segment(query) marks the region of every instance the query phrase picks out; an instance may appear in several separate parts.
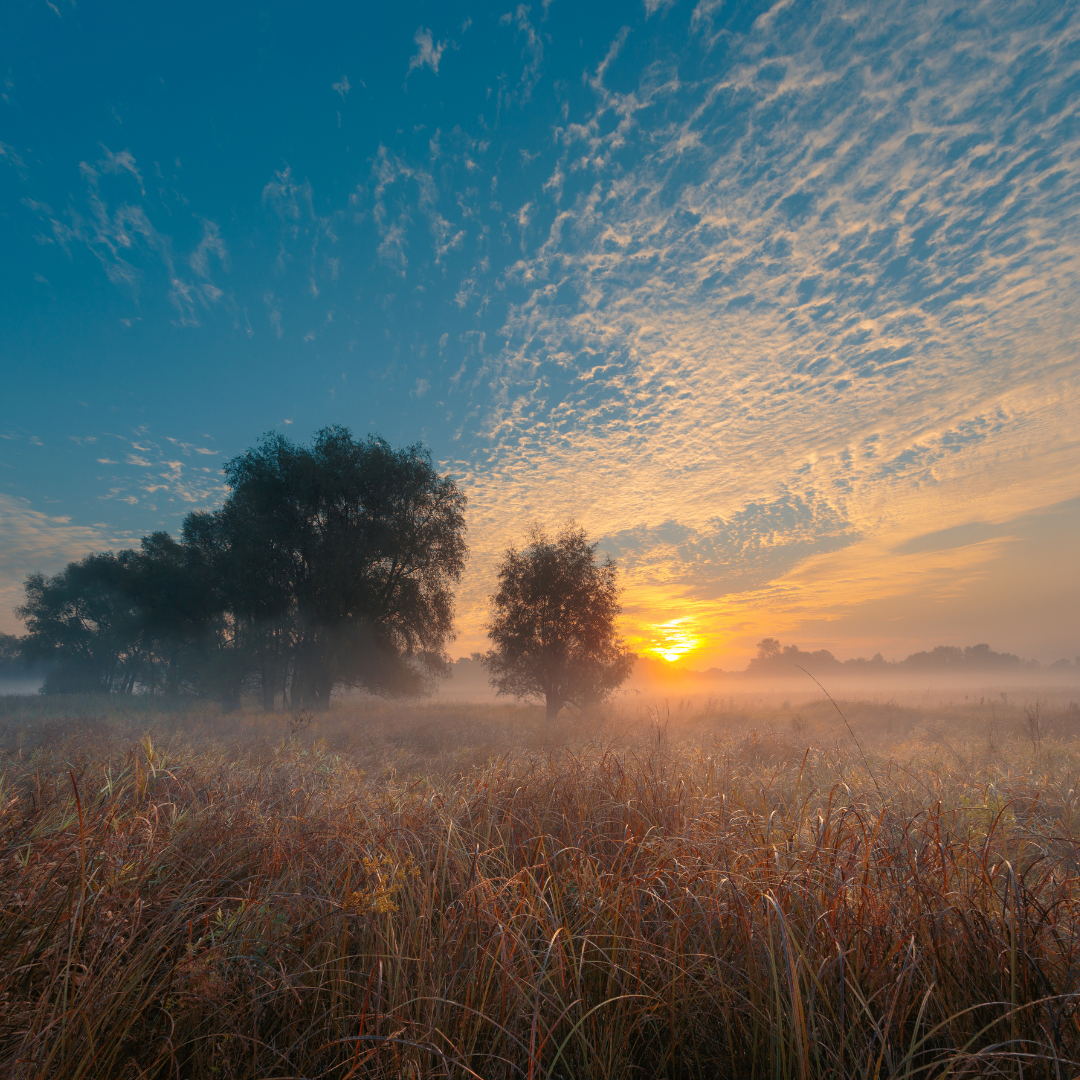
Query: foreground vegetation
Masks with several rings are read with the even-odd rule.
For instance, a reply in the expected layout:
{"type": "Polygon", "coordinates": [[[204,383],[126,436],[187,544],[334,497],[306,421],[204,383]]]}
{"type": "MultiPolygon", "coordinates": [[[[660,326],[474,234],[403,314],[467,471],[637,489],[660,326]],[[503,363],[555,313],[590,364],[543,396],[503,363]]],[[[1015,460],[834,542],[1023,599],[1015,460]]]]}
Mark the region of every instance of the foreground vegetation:
{"type": "Polygon", "coordinates": [[[843,703],[844,721],[828,702],[750,712],[733,699],[612,712],[554,733],[535,709],[472,705],[399,708],[359,700],[318,716],[219,715],[206,706],[172,713],[85,700],[10,700],[0,706],[0,1073],[16,1077],[813,1077],[1076,1076],[1080,1069],[1079,709],[1074,705],[963,704],[922,711],[887,704],[843,703]]]}

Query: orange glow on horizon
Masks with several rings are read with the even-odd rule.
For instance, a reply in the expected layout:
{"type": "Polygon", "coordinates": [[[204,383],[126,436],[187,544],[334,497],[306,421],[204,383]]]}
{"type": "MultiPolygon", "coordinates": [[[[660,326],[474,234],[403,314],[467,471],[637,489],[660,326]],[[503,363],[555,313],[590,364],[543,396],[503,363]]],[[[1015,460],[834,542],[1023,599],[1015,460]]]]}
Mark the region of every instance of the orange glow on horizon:
{"type": "Polygon", "coordinates": [[[660,624],[654,624],[650,627],[654,640],[659,639],[656,644],[650,647],[647,651],[654,652],[670,663],[674,662],[695,649],[701,644],[701,640],[694,630],[689,617],[683,617],[660,624]]]}

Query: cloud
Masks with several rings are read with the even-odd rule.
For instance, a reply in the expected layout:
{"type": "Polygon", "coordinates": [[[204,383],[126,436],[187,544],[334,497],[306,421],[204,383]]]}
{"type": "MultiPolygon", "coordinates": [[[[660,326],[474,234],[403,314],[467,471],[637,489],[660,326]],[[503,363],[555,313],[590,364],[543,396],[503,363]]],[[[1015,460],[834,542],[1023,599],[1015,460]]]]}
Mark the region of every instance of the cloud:
{"type": "Polygon", "coordinates": [[[189,259],[189,264],[201,278],[210,278],[209,259],[211,255],[216,256],[223,268],[227,268],[228,252],[217,225],[211,221],[203,221],[203,236],[189,259]]]}
{"type": "Polygon", "coordinates": [[[274,268],[279,275],[287,273],[300,248],[302,255],[302,265],[306,280],[306,290],[314,298],[318,298],[320,273],[325,277],[336,278],[340,264],[338,259],[326,259],[320,254],[325,244],[334,245],[338,239],[335,229],[335,223],[345,218],[344,210],[328,215],[320,215],[315,212],[313,191],[309,180],[301,182],[294,177],[291,166],[286,165],[284,169],[277,171],[263,189],[262,202],[279,220],[281,228],[279,254],[274,268]]]}
{"type": "MultiPolygon", "coordinates": [[[[521,56],[525,63],[517,84],[513,91],[500,87],[499,98],[500,109],[511,104],[525,105],[530,101],[533,91],[541,76],[544,53],[544,41],[528,18],[530,7],[523,3],[519,3],[513,14],[507,13],[500,17],[500,25],[515,24],[518,38],[524,40],[521,56]]],[[[545,19],[547,14],[547,4],[543,8],[545,19]]]]}
{"type": "Polygon", "coordinates": [[[123,461],[108,456],[94,458],[97,465],[120,466],[99,479],[111,485],[98,497],[102,502],[117,501],[133,505],[141,501],[138,492],[151,495],[164,492],[164,497],[156,500],[156,509],[171,513],[178,519],[192,509],[209,508],[220,503],[227,490],[218,467],[198,464],[208,457],[217,455],[218,451],[176,437],[165,437],[159,442],[141,430],[141,437],[134,439],[112,433],[107,436],[124,445],[126,451],[123,461]],[[178,449],[184,458],[170,457],[178,449]]]}
{"type": "Polygon", "coordinates": [[[262,194],[263,207],[268,207],[286,223],[296,223],[302,219],[314,217],[311,185],[307,180],[301,183],[294,179],[290,165],[275,173],[274,178],[265,185],[262,194]]]}
{"type": "Polygon", "coordinates": [[[204,221],[201,241],[186,261],[204,280],[200,282],[187,281],[179,272],[171,237],[156,229],[147,205],[121,197],[111,202],[103,188],[103,178],[113,176],[136,182],[140,198],[147,197],[142,175],[130,150],[114,152],[102,144],[103,156],[92,164],[80,161],[79,170],[85,185],[85,200],[80,206],[72,199],[65,214],[56,214],[48,204],[27,198],[23,203],[43,221],[48,223],[52,240],[70,255],[72,247],[82,245],[97,258],[108,280],[137,300],[148,278],[164,278],[166,296],[177,312],[177,326],[200,326],[200,313],[216,306],[225,294],[209,278],[209,254],[216,254],[224,267],[228,255],[216,223],[204,221]]]}
{"type": "Polygon", "coordinates": [[[783,575],[809,557],[846,548],[861,538],[841,510],[810,489],[802,492],[783,492],[772,500],[748,504],[727,517],[711,518],[698,528],[670,520],[655,526],[646,524],[599,539],[599,547],[619,560],[625,571],[640,581],[646,580],[683,587],[687,595],[699,599],[713,599],[759,587],[783,575]]]}
{"type": "Polygon", "coordinates": [[[283,335],[282,317],[279,303],[273,292],[268,291],[264,294],[263,299],[264,305],[267,307],[270,324],[275,336],[280,339],[283,335]]]}
{"type": "Polygon", "coordinates": [[[344,75],[340,81],[332,84],[332,89],[339,94],[344,102],[351,88],[347,75],[344,75]]]}
{"type": "MultiPolygon", "coordinates": [[[[507,308],[498,355],[487,358],[473,385],[494,387],[471,447],[455,465],[469,486],[473,536],[498,551],[508,519],[578,515],[595,534],[613,537],[637,530],[644,539],[634,564],[658,604],[791,572],[792,566],[875,536],[894,546],[925,531],[924,520],[963,525],[973,499],[996,517],[1076,493],[1074,448],[1080,440],[1080,279],[1080,135],[1076,132],[1075,13],[1052,26],[1006,4],[890,7],[834,2],[798,14],[782,4],[717,47],[721,11],[698,12],[686,54],[633,71],[624,66],[624,30],[590,80],[595,109],[560,129],[564,156],[547,169],[545,187],[523,196],[519,256],[499,273],[507,308]],[[839,522],[768,550],[738,544],[716,524],[806,489],[841,515],[839,522]],[[663,542],[649,531],[669,520],[690,530],[681,546],[663,542]],[[693,50],[715,48],[707,65],[694,67],[693,50]]],[[[490,556],[478,550],[461,606],[479,624],[490,556]]]]}
{"type": "Polygon", "coordinates": [[[434,243],[436,263],[450,250],[460,245],[466,233],[461,229],[454,229],[438,210],[439,191],[431,174],[425,169],[411,166],[381,145],[372,170],[373,193],[372,212],[379,238],[377,252],[381,261],[403,276],[408,266],[408,251],[410,230],[417,215],[426,220],[434,243]]]}
{"type": "Polygon", "coordinates": [[[20,177],[25,180],[27,177],[26,166],[24,161],[20,155],[9,145],[0,140],[0,161],[8,165],[15,170],[20,177]]]}
{"type": "Polygon", "coordinates": [[[425,66],[429,67],[434,74],[438,75],[439,64],[442,56],[449,43],[445,41],[434,43],[432,32],[421,26],[414,35],[414,41],[417,46],[417,52],[410,58],[406,78],[416,69],[425,66]]]}
{"type": "Polygon", "coordinates": [[[127,546],[133,542],[129,534],[114,532],[103,526],[84,526],[72,524],[70,518],[63,516],[52,516],[33,509],[28,501],[0,494],[0,632],[21,633],[25,631],[11,610],[23,601],[22,581],[32,572],[57,573],[67,562],[80,558],[91,551],[127,546]]]}
{"type": "Polygon", "coordinates": [[[928,533],[907,540],[893,548],[894,553],[902,555],[950,550],[999,538],[1008,534],[1008,528],[981,521],[975,521],[928,533]]]}
{"type": "MultiPolygon", "coordinates": [[[[102,150],[105,156],[97,162],[97,169],[104,173],[117,174],[127,173],[135,179],[139,186],[141,194],[146,194],[141,173],[132,154],[126,149],[118,153],[114,153],[107,147],[102,144],[102,150]]],[[[87,173],[93,171],[83,162],[81,168],[87,173]]]]}
{"type": "Polygon", "coordinates": [[[197,446],[195,444],[169,437],[165,437],[165,441],[180,448],[185,455],[190,456],[192,453],[200,455],[215,455],[220,452],[210,448],[197,446]]]}

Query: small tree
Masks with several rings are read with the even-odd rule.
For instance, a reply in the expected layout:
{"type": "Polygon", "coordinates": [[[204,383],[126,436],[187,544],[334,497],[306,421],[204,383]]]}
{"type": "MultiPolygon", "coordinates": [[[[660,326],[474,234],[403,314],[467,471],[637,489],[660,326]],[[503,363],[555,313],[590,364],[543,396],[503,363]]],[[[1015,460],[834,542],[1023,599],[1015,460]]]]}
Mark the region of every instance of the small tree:
{"type": "Polygon", "coordinates": [[[498,590],[490,597],[493,617],[487,631],[494,647],[480,658],[497,693],[523,699],[544,697],[547,720],[552,722],[566,703],[581,707],[603,700],[630,676],[635,658],[616,633],[615,621],[621,609],[618,603],[617,569],[608,556],[599,564],[583,530],[570,522],[553,541],[537,524],[532,527],[526,548],[509,548],[498,571],[498,590]]]}

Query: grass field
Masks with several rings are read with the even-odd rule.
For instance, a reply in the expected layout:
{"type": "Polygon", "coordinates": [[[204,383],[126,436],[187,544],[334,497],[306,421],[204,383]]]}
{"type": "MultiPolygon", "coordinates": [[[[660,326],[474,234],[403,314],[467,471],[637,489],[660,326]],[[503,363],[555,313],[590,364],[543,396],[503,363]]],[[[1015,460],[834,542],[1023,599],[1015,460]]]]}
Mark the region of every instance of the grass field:
{"type": "Polygon", "coordinates": [[[712,1077],[1074,1077],[1080,1074],[1080,709],[1062,698],[976,700],[913,707],[887,701],[783,705],[728,698],[624,706],[545,730],[541,710],[493,705],[346,702],[322,717],[218,713],[196,704],[170,712],[144,702],[9,698],[0,703],[0,1075],[16,1077],[712,1077]]]}

